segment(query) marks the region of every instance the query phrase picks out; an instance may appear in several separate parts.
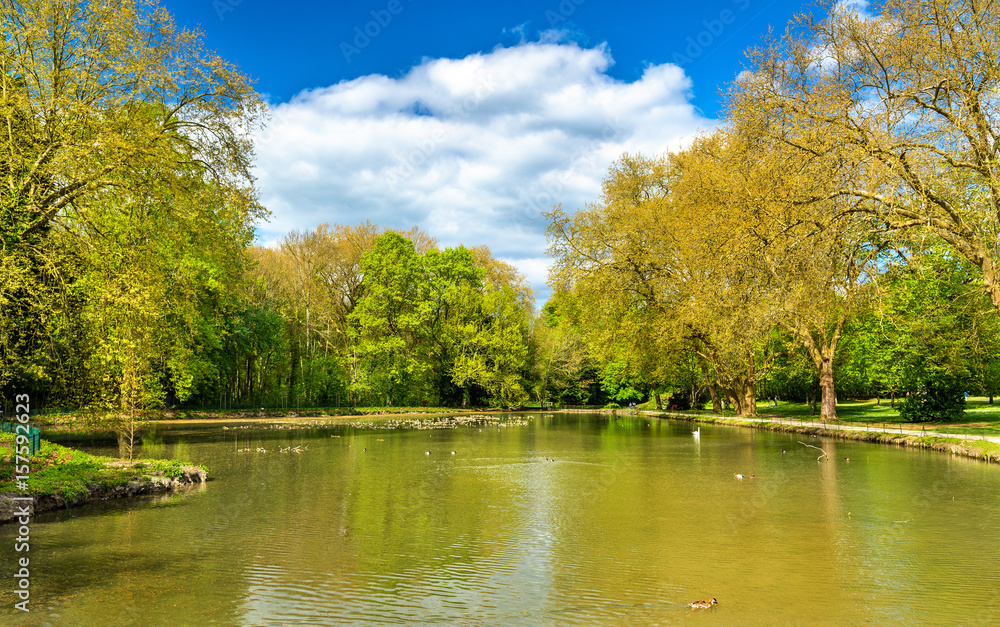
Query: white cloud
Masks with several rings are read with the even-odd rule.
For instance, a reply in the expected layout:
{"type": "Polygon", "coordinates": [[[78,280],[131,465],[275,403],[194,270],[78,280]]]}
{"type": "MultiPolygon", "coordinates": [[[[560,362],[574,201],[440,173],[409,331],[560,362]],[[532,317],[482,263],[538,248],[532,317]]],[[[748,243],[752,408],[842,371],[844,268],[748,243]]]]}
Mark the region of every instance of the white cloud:
{"type": "Polygon", "coordinates": [[[586,49],[571,43],[523,43],[457,59],[427,59],[399,78],[372,75],[300,93],[289,102],[273,106],[271,126],[258,140],[257,172],[263,202],[272,212],[271,222],[260,226],[261,241],[273,241],[292,229],[307,230],[322,222],[353,224],[368,218],[383,226],[407,228],[416,224],[438,238],[443,246],[488,244],[496,255],[517,265],[545,299],[545,221],[538,213],[560,203],[569,210],[595,200],[609,164],[624,152],[657,154],[683,146],[698,132],[717,123],[701,116],[689,101],[690,81],[679,67],[669,64],[648,66],[640,79],[626,84],[606,74],[613,60],[605,45],[586,49]]]}
{"type": "Polygon", "coordinates": [[[852,13],[864,18],[872,17],[869,11],[869,2],[866,0],[840,0],[834,4],[833,10],[838,13],[852,13]]]}

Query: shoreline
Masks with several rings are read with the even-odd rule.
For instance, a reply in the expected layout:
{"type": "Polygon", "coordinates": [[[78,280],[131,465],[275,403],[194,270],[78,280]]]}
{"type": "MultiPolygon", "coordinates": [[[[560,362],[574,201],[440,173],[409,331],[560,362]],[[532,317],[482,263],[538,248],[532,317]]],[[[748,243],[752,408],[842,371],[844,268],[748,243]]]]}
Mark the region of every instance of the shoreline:
{"type": "Polygon", "coordinates": [[[29,516],[64,508],[69,509],[85,504],[104,501],[159,495],[198,485],[203,485],[207,480],[207,474],[204,469],[193,466],[182,466],[177,477],[166,476],[162,471],[149,477],[119,485],[103,487],[99,484],[91,484],[84,493],[68,496],[52,494],[27,495],[14,492],[0,493],[0,525],[10,522],[22,514],[20,508],[26,501],[17,499],[32,498],[28,503],[29,516]]]}
{"type": "MultiPolygon", "coordinates": [[[[768,418],[730,417],[652,410],[625,410],[625,413],[656,418],[756,429],[779,432],[830,437],[844,440],[896,445],[935,450],[982,461],[1000,463],[1000,436],[977,436],[966,434],[950,434],[942,432],[899,428],[894,430],[853,425],[849,423],[822,423],[815,421],[802,422],[789,419],[775,420],[768,418]]],[[[621,410],[603,410],[602,413],[616,412],[621,410]]]]}
{"type": "MultiPolygon", "coordinates": [[[[622,414],[631,416],[682,421],[833,438],[837,439],[935,450],[982,461],[1000,463],[1000,437],[944,433],[933,430],[904,428],[901,423],[893,428],[872,427],[870,423],[863,426],[849,423],[834,423],[765,417],[747,417],[695,414],[657,410],[604,409],[600,410],[549,410],[541,413],[581,413],[622,414]]],[[[204,484],[207,480],[206,470],[195,466],[183,465],[168,476],[162,471],[145,470],[141,477],[116,485],[104,487],[97,483],[87,486],[86,490],[75,495],[49,494],[34,495],[29,505],[30,515],[97,502],[160,495],[204,484]]],[[[292,414],[279,417],[187,418],[157,421],[151,423],[181,425],[241,423],[277,423],[292,424],[327,423],[332,418],[342,425],[361,426],[355,422],[360,418],[373,421],[363,426],[379,428],[451,428],[486,418],[506,422],[491,416],[492,412],[472,411],[453,413],[398,413],[343,416],[303,416],[292,414]],[[451,420],[440,418],[446,414],[451,420]]],[[[24,501],[13,499],[26,496],[15,492],[2,492],[0,496],[0,526],[15,519],[24,501]]],[[[131,463],[118,460],[107,463],[108,467],[144,467],[141,460],[131,463]]],[[[540,413],[535,410],[524,410],[517,412],[495,412],[508,414],[540,413]]]]}
{"type": "Polygon", "coordinates": [[[433,419],[443,417],[450,417],[487,415],[491,412],[477,411],[457,412],[412,412],[342,415],[303,415],[292,413],[279,416],[244,417],[224,418],[190,418],[149,420],[146,424],[151,425],[167,424],[189,426],[203,424],[217,424],[246,423],[250,424],[269,423],[292,424],[308,424],[316,422],[348,426],[361,420],[388,421],[393,419],[410,420],[415,418],[426,419],[433,419]]]}
{"type": "MultiPolygon", "coordinates": [[[[309,411],[239,410],[228,415],[224,412],[207,412],[201,417],[191,417],[189,413],[183,417],[162,416],[144,419],[141,423],[142,427],[149,427],[165,425],[188,426],[208,425],[281,424],[332,426],[353,426],[367,422],[382,423],[394,421],[430,421],[456,417],[485,416],[501,413],[513,413],[508,411],[475,409],[451,411],[416,411],[376,413],[330,414],[309,411]]],[[[74,416],[62,416],[38,421],[34,424],[45,433],[68,433],[79,431],[90,433],[112,432],[79,420],[74,416]]]]}

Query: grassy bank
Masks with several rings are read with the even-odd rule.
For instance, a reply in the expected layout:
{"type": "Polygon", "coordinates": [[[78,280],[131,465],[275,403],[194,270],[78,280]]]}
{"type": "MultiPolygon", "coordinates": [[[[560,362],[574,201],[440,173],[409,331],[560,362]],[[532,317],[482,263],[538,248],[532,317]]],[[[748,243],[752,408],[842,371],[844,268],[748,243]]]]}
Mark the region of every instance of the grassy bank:
{"type": "Polygon", "coordinates": [[[138,460],[130,461],[85,453],[43,440],[40,448],[31,459],[27,491],[19,490],[15,478],[15,438],[14,434],[0,433],[0,494],[24,494],[39,497],[56,497],[68,501],[95,494],[110,494],[131,484],[150,485],[182,481],[196,470],[205,471],[174,460],[138,460]]]}
{"type": "MultiPolygon", "coordinates": [[[[692,421],[702,423],[743,427],[762,430],[837,438],[838,439],[923,448],[941,451],[994,463],[1000,463],[1000,444],[992,441],[949,437],[940,433],[914,434],[895,433],[890,430],[882,432],[880,423],[869,430],[850,430],[838,429],[836,424],[831,424],[827,427],[799,424],[795,419],[781,418],[782,422],[770,422],[767,416],[759,416],[755,419],[710,415],[701,415],[691,412],[680,413],[651,411],[645,413],[668,419],[692,421]]],[[[926,424],[910,425],[906,429],[919,429],[926,424]]]]}
{"type": "MultiPolygon", "coordinates": [[[[889,399],[881,399],[880,404],[876,399],[858,400],[844,400],[837,404],[838,421],[847,424],[870,425],[874,426],[882,424],[930,430],[961,434],[995,436],[1000,436],[1000,400],[990,405],[987,397],[970,397],[967,402],[964,417],[961,421],[916,423],[905,421],[900,417],[898,410],[900,399],[891,407],[889,399]]],[[[758,401],[757,405],[758,417],[763,418],[810,420],[819,419],[818,412],[811,415],[809,406],[805,403],[790,402],[779,400],[775,406],[764,401],[758,401]]],[[[711,412],[711,405],[707,404],[695,410],[686,411],[685,413],[712,415],[735,416],[733,411],[717,413],[711,412]]],[[[646,403],[639,408],[648,410],[656,409],[654,403],[646,403]]]]}

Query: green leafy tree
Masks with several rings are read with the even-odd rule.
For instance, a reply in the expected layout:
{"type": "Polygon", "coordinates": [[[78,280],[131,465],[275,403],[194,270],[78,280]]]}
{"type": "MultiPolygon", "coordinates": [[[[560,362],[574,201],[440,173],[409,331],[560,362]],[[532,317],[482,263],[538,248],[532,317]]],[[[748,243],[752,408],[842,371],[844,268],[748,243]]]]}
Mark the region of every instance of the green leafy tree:
{"type": "Polygon", "coordinates": [[[545,305],[533,329],[538,348],[536,355],[536,366],[537,378],[534,394],[539,402],[587,404],[593,393],[591,388],[597,380],[597,373],[582,331],[579,320],[580,305],[569,292],[562,291],[555,293],[545,305]]]}
{"type": "Polygon", "coordinates": [[[477,386],[487,394],[492,404],[502,407],[518,407],[529,398],[524,386],[524,378],[528,365],[528,346],[526,340],[526,315],[517,294],[509,288],[490,289],[480,292],[472,288],[466,288],[457,302],[462,309],[456,335],[455,358],[451,373],[453,382],[464,389],[463,404],[467,404],[471,394],[470,386],[477,386]]]}
{"type": "Polygon", "coordinates": [[[87,219],[91,205],[88,201],[106,190],[127,188],[140,195],[153,173],[195,169],[243,198],[242,205],[253,205],[250,170],[254,153],[248,134],[264,107],[245,77],[220,58],[204,49],[200,33],[176,28],[170,15],[151,1],[93,2],[82,0],[6,0],[0,4],[0,29],[3,35],[0,115],[5,119],[0,140],[0,163],[3,239],[8,248],[45,232],[50,224],[87,219]]]}
{"type": "Polygon", "coordinates": [[[427,364],[418,359],[416,344],[423,333],[422,325],[425,321],[417,307],[418,302],[420,274],[419,259],[411,241],[391,231],[380,237],[372,249],[363,255],[361,261],[365,295],[358,303],[349,317],[355,325],[357,340],[355,351],[360,374],[352,384],[353,391],[360,394],[373,394],[389,403],[404,401],[408,396],[420,395],[427,364]]]}
{"type": "Polygon", "coordinates": [[[468,404],[477,401],[477,390],[497,406],[516,406],[526,399],[523,380],[528,370],[527,321],[520,293],[495,276],[484,283],[485,270],[478,266],[472,252],[462,247],[418,253],[412,241],[398,233],[388,232],[379,237],[371,250],[361,256],[362,294],[349,317],[356,340],[352,345],[353,391],[392,403],[426,403],[468,404]]]}
{"type": "Polygon", "coordinates": [[[644,396],[643,391],[639,389],[638,382],[628,375],[628,366],[623,362],[617,360],[607,363],[601,375],[601,383],[602,389],[608,399],[619,403],[623,402],[640,401],[644,396]]]}
{"type": "Polygon", "coordinates": [[[216,371],[210,355],[220,344],[223,321],[234,301],[229,295],[245,270],[242,252],[251,238],[253,221],[265,213],[256,200],[250,168],[253,156],[249,135],[264,109],[245,77],[202,46],[200,33],[176,29],[168,13],[149,2],[87,2],[80,0],[2,2],[0,13],[3,47],[0,51],[0,117],[0,313],[3,325],[1,354],[14,358],[0,369],[0,388],[15,380],[55,402],[81,403],[128,415],[171,399],[186,399],[216,371]]]}
{"type": "Polygon", "coordinates": [[[961,414],[959,399],[964,399],[964,392],[975,390],[977,385],[976,371],[981,368],[988,369],[998,347],[994,314],[990,303],[979,287],[980,279],[974,266],[942,247],[920,247],[920,240],[915,240],[903,262],[888,269],[880,280],[880,307],[860,317],[849,329],[849,365],[864,387],[882,395],[898,396],[909,392],[908,413],[926,419],[924,412],[944,411],[938,419],[949,419],[961,414]]]}

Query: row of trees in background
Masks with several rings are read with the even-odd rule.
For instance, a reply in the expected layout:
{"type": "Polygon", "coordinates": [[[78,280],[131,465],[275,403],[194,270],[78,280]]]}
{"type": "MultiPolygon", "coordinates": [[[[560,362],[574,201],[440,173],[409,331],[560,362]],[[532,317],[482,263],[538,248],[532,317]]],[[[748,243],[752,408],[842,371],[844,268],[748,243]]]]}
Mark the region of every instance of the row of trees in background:
{"type": "Polygon", "coordinates": [[[487,247],[438,249],[434,240],[415,228],[403,234],[368,223],[350,227],[321,225],[314,232],[290,234],[274,249],[232,240],[232,234],[191,227],[188,236],[206,239],[178,260],[162,221],[154,232],[117,215],[108,219],[132,245],[113,252],[99,247],[91,259],[80,256],[56,269],[65,284],[53,286],[46,319],[32,329],[36,343],[20,353],[21,363],[8,364],[5,386],[58,406],[133,414],[138,411],[179,405],[241,407],[373,405],[518,406],[527,400],[534,364],[532,329],[533,293],[513,266],[494,258],[487,247]]]}
{"type": "Polygon", "coordinates": [[[555,285],[567,300],[589,303],[578,328],[607,374],[611,368],[623,386],[653,390],[707,390],[717,410],[727,401],[740,414],[754,414],[758,395],[809,398],[818,391],[821,416],[835,420],[837,395],[910,395],[903,413],[918,418],[950,406],[960,414],[962,390],[993,395],[1000,385],[1000,338],[998,334],[1000,238],[1000,66],[1000,9],[996,3],[967,0],[890,1],[871,5],[872,15],[858,12],[858,5],[835,4],[824,19],[799,18],[782,38],[751,52],[752,66],[730,90],[726,125],[685,149],[660,158],[626,155],[612,167],[598,202],[570,215],[558,208],[549,214],[555,285]]]}
{"type": "Polygon", "coordinates": [[[264,403],[275,404],[275,395],[293,395],[309,405],[363,404],[448,405],[518,405],[528,397],[525,382],[531,367],[529,337],[534,294],[514,267],[493,257],[487,247],[438,249],[433,238],[415,228],[405,233],[385,230],[368,222],[355,226],[319,226],[314,232],[288,234],[278,248],[252,248],[250,254],[257,260],[252,319],[270,319],[269,334],[248,330],[232,354],[235,358],[225,392],[238,402],[258,397],[264,403]]]}
{"type": "Polygon", "coordinates": [[[251,130],[261,122],[264,107],[244,76],[203,48],[199,34],[176,29],[167,13],[147,1],[105,4],[72,0],[3,2],[0,91],[0,390],[5,398],[28,392],[35,406],[87,407],[120,417],[170,406],[519,405],[523,403],[602,404],[645,400],[681,407],[710,400],[714,409],[754,414],[760,396],[810,400],[826,419],[836,418],[837,395],[906,398],[904,414],[915,417],[959,411],[962,391],[991,395],[1000,387],[1000,248],[1000,68],[1000,12],[994,2],[934,0],[872,4],[873,16],[837,4],[821,22],[802,18],[784,36],[750,55],[754,65],[731,89],[725,126],[664,157],[624,155],[611,167],[597,202],[570,214],[557,207],[549,213],[554,295],[537,314],[524,277],[484,247],[443,249],[419,228],[400,233],[367,223],[290,233],[274,248],[253,247],[253,223],[266,214],[253,189],[251,130]]]}
{"type": "Polygon", "coordinates": [[[0,121],[0,347],[0,383],[5,399],[28,392],[35,407],[46,399],[70,406],[87,406],[125,420],[146,408],[191,395],[211,372],[223,343],[229,313],[240,306],[232,288],[247,271],[245,250],[251,239],[254,221],[265,213],[257,201],[250,170],[254,155],[248,132],[261,118],[264,106],[242,74],[203,48],[199,34],[175,27],[170,15],[150,2],[86,2],[78,0],[23,1],[0,4],[0,121]]]}
{"type": "Polygon", "coordinates": [[[516,405],[526,400],[533,355],[529,338],[533,297],[522,276],[483,247],[440,250],[423,232],[393,233],[370,224],[289,234],[277,249],[253,248],[254,223],[266,215],[254,188],[252,132],[262,124],[265,108],[246,77],[204,47],[200,33],[176,28],[170,15],[152,0],[104,3],[81,0],[20,0],[0,4],[0,130],[0,389],[3,399],[29,393],[33,406],[88,408],[131,424],[139,411],[186,404],[206,406],[380,403],[516,405]]]}
{"type": "Polygon", "coordinates": [[[151,0],[106,3],[81,0],[21,0],[0,5],[3,46],[0,50],[0,183],[0,389],[6,399],[27,392],[36,406],[88,408],[129,421],[143,410],[177,405],[414,404],[518,404],[526,400],[533,355],[529,338],[533,297],[522,276],[483,247],[438,250],[435,242],[417,229],[397,234],[369,224],[289,234],[277,249],[253,248],[253,224],[267,213],[255,197],[251,135],[262,121],[264,106],[245,76],[204,48],[200,33],[176,28],[170,15],[151,0]]]}

